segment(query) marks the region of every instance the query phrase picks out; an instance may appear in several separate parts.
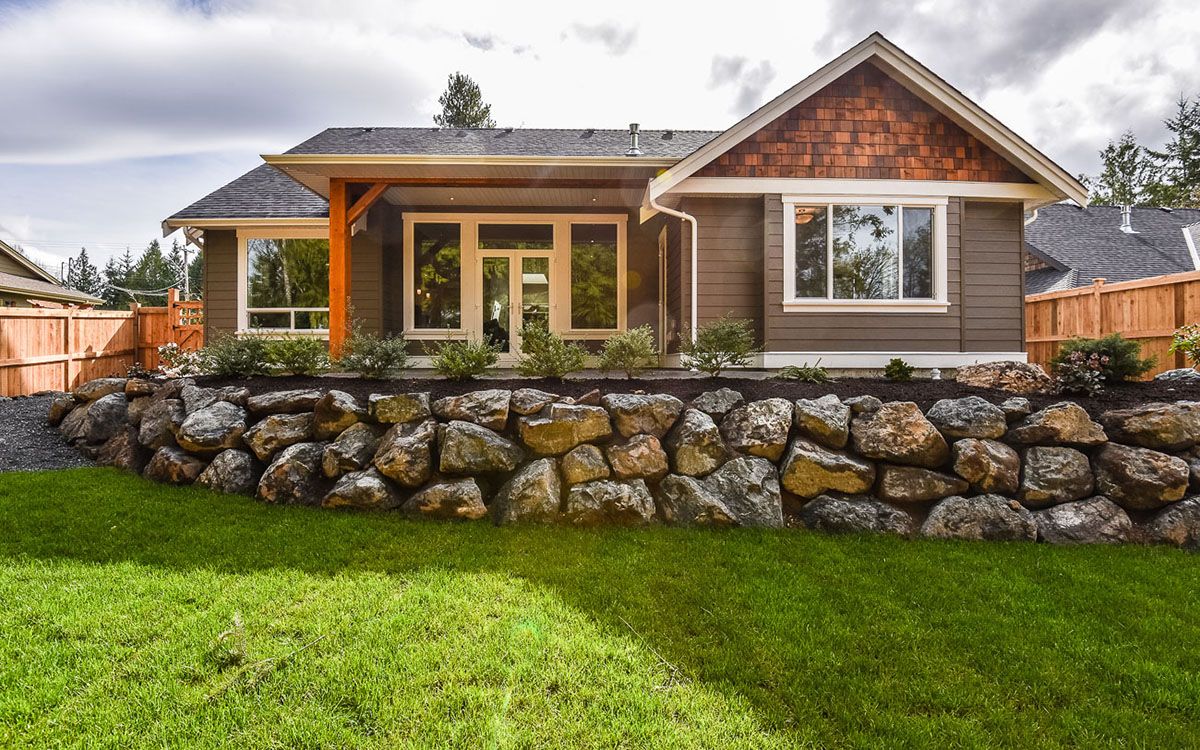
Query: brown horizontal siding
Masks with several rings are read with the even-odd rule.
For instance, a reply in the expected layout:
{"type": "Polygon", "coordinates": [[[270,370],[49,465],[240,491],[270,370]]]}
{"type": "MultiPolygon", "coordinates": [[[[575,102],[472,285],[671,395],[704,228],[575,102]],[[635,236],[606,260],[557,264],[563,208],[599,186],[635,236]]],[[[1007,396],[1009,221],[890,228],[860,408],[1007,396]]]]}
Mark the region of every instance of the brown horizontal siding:
{"type": "Polygon", "coordinates": [[[701,169],[696,175],[711,177],[777,177],[943,180],[1031,183],[1031,179],[978,139],[932,107],[871,63],[863,62],[701,169]]]}
{"type": "Polygon", "coordinates": [[[1003,203],[966,202],[964,211],[963,226],[964,263],[963,279],[966,302],[963,324],[963,345],[965,351],[1021,351],[1023,347],[1023,265],[1022,256],[1023,210],[1019,204],[1003,203]]]}
{"type": "MultiPolygon", "coordinates": [[[[763,240],[763,210],[761,200],[756,197],[735,199],[717,198],[690,198],[683,202],[682,209],[695,217],[698,223],[699,275],[697,318],[700,325],[725,316],[753,321],[756,339],[761,342],[763,335],[762,307],[763,291],[762,262],[763,240]]],[[[684,330],[690,322],[691,276],[690,225],[682,243],[680,283],[681,287],[681,318],[684,330]]]]}
{"type": "Polygon", "coordinates": [[[383,285],[383,217],[373,209],[368,217],[368,229],[353,236],[351,244],[351,288],[350,301],[353,307],[354,320],[366,332],[377,333],[382,329],[383,309],[382,289],[383,285]]]}
{"type": "Polygon", "coordinates": [[[234,332],[237,328],[237,238],[235,230],[206,230],[204,234],[204,276],[205,330],[206,340],[211,340],[213,335],[222,332],[234,332]]]}

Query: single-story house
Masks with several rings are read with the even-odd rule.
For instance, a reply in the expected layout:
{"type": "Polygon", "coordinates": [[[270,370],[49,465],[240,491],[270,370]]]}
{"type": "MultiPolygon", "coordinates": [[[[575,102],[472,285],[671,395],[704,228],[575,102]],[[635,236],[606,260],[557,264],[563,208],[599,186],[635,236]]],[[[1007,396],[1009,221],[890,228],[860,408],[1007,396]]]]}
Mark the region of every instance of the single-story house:
{"type": "Polygon", "coordinates": [[[1084,207],[1063,203],[1040,208],[1029,217],[1025,231],[1025,276],[1027,294],[1034,294],[1090,286],[1097,277],[1113,283],[1200,270],[1200,209],[1176,209],[1151,207],[1089,206],[1084,207]]]}
{"type": "Polygon", "coordinates": [[[523,323],[538,320],[569,339],[598,343],[616,331],[645,324],[653,327],[666,365],[677,364],[680,339],[700,324],[728,315],[751,320],[764,350],[758,364],[769,367],[820,360],[825,367],[878,367],[896,355],[922,367],[949,367],[977,361],[1023,359],[1024,212],[1068,198],[1086,204],[1086,190],[1076,179],[953,87],[880,35],[873,34],[725,131],[560,129],[330,128],[282,154],[263,155],[264,164],[164,220],[165,233],[182,227],[203,245],[208,332],[304,332],[327,337],[338,350],[351,320],[369,331],[402,332],[411,341],[490,336],[513,355],[523,323]]]}
{"type": "Polygon", "coordinates": [[[14,248],[0,240],[0,307],[33,307],[90,306],[103,304],[104,300],[66,287],[53,275],[38,265],[14,248]]]}

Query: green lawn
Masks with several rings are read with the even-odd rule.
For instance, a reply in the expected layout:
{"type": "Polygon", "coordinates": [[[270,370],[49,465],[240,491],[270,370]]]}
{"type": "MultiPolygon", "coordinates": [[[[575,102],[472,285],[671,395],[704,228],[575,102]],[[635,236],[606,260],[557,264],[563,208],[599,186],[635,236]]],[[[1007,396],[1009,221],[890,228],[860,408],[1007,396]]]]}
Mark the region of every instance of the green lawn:
{"type": "Polygon", "coordinates": [[[0,475],[0,747],[797,747],[1186,746],[1200,738],[1200,557],[1164,548],[1051,548],[1047,546],[910,542],[878,538],[833,538],[801,532],[593,531],[414,522],[392,515],[359,515],[261,505],[251,500],[159,486],[111,470],[0,475]]]}

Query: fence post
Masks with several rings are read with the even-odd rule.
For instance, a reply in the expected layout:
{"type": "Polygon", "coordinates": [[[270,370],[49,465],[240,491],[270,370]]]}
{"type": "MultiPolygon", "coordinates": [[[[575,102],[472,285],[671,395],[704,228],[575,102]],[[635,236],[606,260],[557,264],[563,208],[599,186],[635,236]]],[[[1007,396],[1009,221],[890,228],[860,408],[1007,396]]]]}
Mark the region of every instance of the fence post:
{"type": "Polygon", "coordinates": [[[179,314],[178,301],[178,290],[174,288],[170,288],[167,293],[167,318],[168,334],[169,338],[168,343],[178,343],[179,314]]]}
{"type": "Polygon", "coordinates": [[[1103,314],[1102,298],[1102,288],[1106,281],[1106,278],[1093,278],[1093,284],[1092,291],[1094,311],[1093,322],[1093,338],[1100,338],[1104,330],[1102,318],[1103,314]]]}
{"type": "Polygon", "coordinates": [[[134,365],[142,361],[142,345],[140,333],[140,324],[141,320],[140,305],[137,301],[133,301],[128,304],[131,312],[132,333],[133,337],[134,365]]]}

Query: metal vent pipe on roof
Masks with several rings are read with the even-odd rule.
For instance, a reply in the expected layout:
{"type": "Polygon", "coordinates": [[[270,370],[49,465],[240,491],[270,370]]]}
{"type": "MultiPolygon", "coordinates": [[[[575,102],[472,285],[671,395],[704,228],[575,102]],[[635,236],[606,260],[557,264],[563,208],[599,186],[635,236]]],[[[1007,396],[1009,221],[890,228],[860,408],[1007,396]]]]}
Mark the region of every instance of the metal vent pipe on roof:
{"type": "Polygon", "coordinates": [[[1135,229],[1132,227],[1131,216],[1132,207],[1129,205],[1123,205],[1121,208],[1121,223],[1120,230],[1123,232],[1128,234],[1137,233],[1135,229]]]}
{"type": "Polygon", "coordinates": [[[639,123],[630,123],[629,127],[630,139],[630,146],[625,153],[626,156],[635,157],[643,155],[643,151],[639,147],[639,123]]]}

